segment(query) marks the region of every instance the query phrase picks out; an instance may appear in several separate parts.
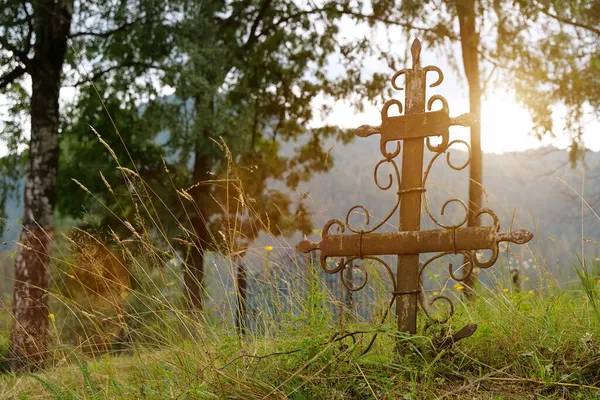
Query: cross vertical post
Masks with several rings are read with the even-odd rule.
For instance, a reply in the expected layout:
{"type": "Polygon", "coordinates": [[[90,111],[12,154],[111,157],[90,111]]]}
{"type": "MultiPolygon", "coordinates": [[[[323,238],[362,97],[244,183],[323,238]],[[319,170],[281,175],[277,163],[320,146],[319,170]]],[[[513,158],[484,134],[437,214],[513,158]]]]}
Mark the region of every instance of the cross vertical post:
{"type": "MultiPolygon", "coordinates": [[[[399,218],[399,231],[419,231],[421,216],[422,180],[424,144],[424,137],[405,139],[402,160],[402,187],[398,194],[401,198],[399,218]]],[[[412,254],[408,255],[398,255],[397,272],[396,271],[397,289],[396,310],[398,330],[402,332],[416,333],[417,307],[419,288],[419,254],[412,254]]],[[[411,46],[412,60],[412,68],[406,71],[406,92],[405,97],[406,115],[419,114],[425,112],[426,74],[420,66],[421,43],[416,39],[411,46]]]]}

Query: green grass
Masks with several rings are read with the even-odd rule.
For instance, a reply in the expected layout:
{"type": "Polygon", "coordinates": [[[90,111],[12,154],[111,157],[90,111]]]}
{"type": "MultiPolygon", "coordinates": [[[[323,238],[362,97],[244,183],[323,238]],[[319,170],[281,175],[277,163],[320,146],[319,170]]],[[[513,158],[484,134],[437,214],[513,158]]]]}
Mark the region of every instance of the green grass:
{"type": "MultiPolygon", "coordinates": [[[[485,292],[471,305],[459,305],[449,326],[432,328],[411,337],[396,334],[391,324],[380,327],[380,336],[371,352],[362,357],[356,357],[369,336],[358,334],[356,346],[350,339],[328,344],[337,327],[323,319],[323,312],[287,321],[279,331],[268,339],[253,337],[239,338],[231,332],[197,322],[198,337],[194,340],[167,340],[165,345],[152,347],[138,344],[130,355],[106,355],[85,360],[74,350],[69,357],[57,361],[57,367],[32,375],[4,375],[0,381],[0,397],[17,399],[52,398],[92,399],[101,398],[145,399],[274,398],[309,399],[430,398],[598,398],[600,390],[600,322],[588,295],[590,288],[582,290],[550,291],[543,294],[485,292]],[[468,323],[476,323],[480,326],[474,335],[441,352],[435,350],[431,344],[436,335],[447,329],[458,329],[468,323]]],[[[346,329],[351,332],[355,327],[348,325],[346,329]]]]}
{"type": "MultiPolygon", "coordinates": [[[[167,235],[156,235],[162,228],[140,200],[145,190],[130,199],[137,210],[132,222],[119,221],[135,234],[120,238],[115,234],[111,241],[102,242],[91,233],[73,229],[76,235],[56,235],[53,276],[51,332],[53,343],[47,369],[33,374],[0,374],[0,399],[212,399],[281,399],[369,399],[476,398],[480,399],[563,398],[583,399],[600,397],[600,308],[598,268],[581,262],[575,266],[578,282],[559,285],[546,266],[535,261],[535,276],[524,276],[524,291],[518,294],[504,288],[509,279],[501,265],[492,269],[491,288],[482,287],[474,303],[463,304],[446,271],[447,264],[432,265],[427,276],[441,294],[455,298],[455,313],[448,324],[429,326],[421,313],[418,334],[410,336],[398,334],[390,318],[382,325],[367,321],[345,321],[341,327],[331,313],[341,303],[324,283],[315,266],[302,267],[292,246],[262,226],[269,237],[269,249],[254,248],[247,251],[257,261],[247,269],[260,272],[260,289],[253,292],[260,302],[254,304],[260,313],[255,333],[239,338],[232,324],[237,299],[230,283],[235,266],[231,256],[241,232],[227,232],[232,242],[210,250],[221,257],[206,263],[206,307],[203,313],[184,311],[181,264],[171,263],[176,252],[167,235]],[[441,352],[432,344],[442,337],[474,322],[479,326],[474,335],[441,352]],[[379,336],[369,354],[359,356],[375,331],[379,336]],[[291,260],[293,265],[276,270],[278,260],[291,260]],[[130,341],[113,346],[126,332],[130,341]],[[333,309],[324,305],[334,302],[333,309]]],[[[377,316],[389,301],[389,283],[367,262],[364,269],[369,272],[369,294],[360,298],[377,316]]],[[[11,321],[8,312],[0,317],[0,354],[5,354],[11,321]]],[[[130,187],[139,191],[142,183],[130,187]]],[[[236,187],[242,194],[241,180],[236,187]]]]}

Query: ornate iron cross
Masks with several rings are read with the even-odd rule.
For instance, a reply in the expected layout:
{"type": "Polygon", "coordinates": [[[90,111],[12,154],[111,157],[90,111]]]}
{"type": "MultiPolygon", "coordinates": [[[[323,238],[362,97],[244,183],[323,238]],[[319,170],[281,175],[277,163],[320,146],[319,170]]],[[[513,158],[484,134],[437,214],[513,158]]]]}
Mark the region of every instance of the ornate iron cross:
{"type": "MultiPolygon", "coordinates": [[[[465,273],[458,277],[450,263],[449,270],[450,277],[457,281],[464,281],[472,272],[474,268],[490,268],[498,258],[500,242],[505,241],[524,245],[534,236],[526,230],[519,230],[508,233],[499,233],[499,219],[491,209],[480,209],[476,216],[486,214],[492,217],[492,226],[463,227],[467,221],[468,207],[462,200],[454,198],[445,202],[440,210],[442,215],[450,203],[459,204],[464,210],[465,215],[461,222],[456,224],[445,224],[432,214],[427,202],[425,185],[432,167],[439,156],[446,153],[446,161],[450,168],[461,171],[470,163],[470,145],[462,140],[449,141],[449,126],[469,126],[476,122],[470,113],[454,118],[449,117],[449,109],[446,99],[439,95],[434,95],[426,102],[426,73],[436,71],[438,79],[429,87],[437,87],[443,80],[443,72],[436,66],[420,67],[421,43],[417,39],[411,44],[412,68],[399,71],[392,77],[392,86],[397,90],[404,89],[396,84],[397,78],[404,74],[406,91],[404,115],[389,116],[388,111],[393,104],[403,113],[402,103],[394,99],[386,102],[381,112],[382,124],[376,127],[364,125],[355,130],[356,136],[365,137],[376,134],[381,135],[380,148],[383,158],[375,166],[374,175],[375,185],[382,190],[390,190],[395,180],[397,187],[397,196],[395,204],[385,218],[374,227],[367,229],[356,229],[349,220],[352,213],[359,211],[365,214],[365,227],[370,224],[370,213],[363,205],[356,205],[348,211],[344,223],[336,219],[328,221],[323,228],[321,242],[303,240],[296,248],[303,253],[320,250],[320,264],[324,271],[331,274],[340,273],[342,282],[350,291],[360,290],[366,285],[368,276],[364,267],[358,265],[365,275],[364,281],[356,286],[345,281],[344,269],[357,259],[374,261],[383,265],[391,279],[393,292],[390,309],[395,301],[398,331],[416,333],[417,306],[421,297],[421,275],[432,261],[451,254],[460,254],[466,257],[465,273]],[[468,149],[468,159],[461,165],[453,164],[447,149],[459,143],[468,149]],[[399,209],[399,231],[390,233],[375,233],[378,229],[390,220],[399,209]],[[440,229],[420,231],[422,207],[440,229]],[[389,175],[389,182],[383,186],[378,180],[378,170],[383,163],[391,166],[393,173],[389,175]],[[398,260],[395,278],[390,266],[382,259],[382,255],[398,255],[398,260]],[[423,164],[425,145],[434,154],[423,175],[423,164]],[[475,252],[488,249],[492,252],[488,260],[481,261],[475,252]],[[418,257],[421,253],[437,253],[420,266],[418,257]],[[329,268],[326,260],[331,257],[342,257],[341,261],[335,267],[329,268]],[[400,170],[395,159],[401,152],[400,140],[404,143],[400,170]],[[396,142],[396,149],[390,153],[387,148],[388,142],[396,142]],[[430,141],[431,137],[441,137],[441,144],[433,145],[430,141]],[[441,110],[431,111],[433,104],[437,101],[441,103],[441,110]],[[336,224],[340,234],[332,234],[328,231],[336,224]],[[352,234],[342,234],[347,228],[352,234]]],[[[447,301],[453,311],[451,300],[443,295],[431,299],[431,304],[439,299],[447,301]]],[[[427,308],[421,303],[422,308],[428,316],[427,308]]]]}

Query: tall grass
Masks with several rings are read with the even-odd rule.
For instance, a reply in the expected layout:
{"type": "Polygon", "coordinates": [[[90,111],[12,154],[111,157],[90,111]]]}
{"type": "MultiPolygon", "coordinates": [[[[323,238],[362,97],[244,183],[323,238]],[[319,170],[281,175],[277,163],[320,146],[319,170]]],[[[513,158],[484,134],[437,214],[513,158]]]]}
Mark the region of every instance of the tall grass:
{"type": "MultiPolygon", "coordinates": [[[[546,284],[544,263],[537,263],[537,286],[524,286],[520,293],[506,287],[506,276],[499,273],[490,275],[491,285],[482,287],[474,304],[461,303],[460,289],[432,273],[436,286],[427,289],[429,299],[439,292],[450,295],[457,303],[455,315],[446,325],[428,325],[422,315],[418,335],[407,336],[396,332],[392,314],[380,323],[389,299],[389,284],[375,265],[365,264],[370,284],[354,297],[358,307],[348,310],[340,280],[325,279],[318,265],[296,254],[294,244],[270,233],[269,225],[261,226],[268,247],[255,246],[248,249],[245,264],[249,277],[247,332],[242,336],[235,326],[238,292],[235,285],[237,241],[245,239],[235,224],[220,235],[207,260],[205,281],[206,307],[201,313],[189,309],[184,297],[182,270],[186,265],[175,243],[197,243],[185,221],[170,221],[181,228],[176,238],[170,237],[154,207],[162,201],[134,170],[123,167],[113,151],[105,144],[117,162],[129,189],[128,200],[136,211],[132,220],[119,220],[128,234],[122,237],[112,230],[109,240],[75,227],[55,239],[51,323],[53,340],[48,370],[36,375],[5,374],[0,381],[0,398],[264,398],[325,399],[466,397],[493,398],[521,398],[524,391],[532,396],[555,398],[592,398],[600,392],[600,330],[598,282],[583,260],[576,270],[581,283],[565,289],[546,284]],[[434,342],[472,322],[480,325],[473,337],[445,350],[437,349],[434,342]],[[369,354],[360,355],[375,333],[379,336],[369,354]]],[[[216,185],[231,185],[233,198],[247,198],[226,145],[222,144],[228,164],[227,179],[208,183],[216,185]]],[[[174,187],[184,206],[198,207],[184,188],[174,187]]],[[[256,214],[251,203],[238,201],[239,214],[256,214]]],[[[111,195],[115,195],[110,182],[100,175],[111,195]]],[[[82,191],[88,189],[77,181],[82,191]]]]}

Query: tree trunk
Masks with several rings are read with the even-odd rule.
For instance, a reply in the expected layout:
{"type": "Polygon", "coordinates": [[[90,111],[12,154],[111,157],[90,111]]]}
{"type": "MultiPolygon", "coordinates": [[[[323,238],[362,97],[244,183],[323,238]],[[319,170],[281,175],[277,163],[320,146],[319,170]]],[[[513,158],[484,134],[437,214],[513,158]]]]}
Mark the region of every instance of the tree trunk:
{"type": "MultiPolygon", "coordinates": [[[[475,14],[475,0],[457,0],[456,6],[459,23],[463,64],[469,87],[470,112],[476,116],[476,122],[470,128],[471,155],[470,170],[468,223],[469,227],[479,226],[479,219],[475,216],[482,206],[482,161],[481,138],[481,92],[478,49],[479,37],[476,27],[475,14]]],[[[473,267],[473,271],[465,281],[465,296],[471,300],[474,296],[474,286],[479,272],[477,268],[473,267]]]]}
{"type": "Polygon", "coordinates": [[[247,284],[247,275],[243,260],[240,258],[237,263],[236,284],[237,306],[235,323],[237,331],[240,335],[244,335],[246,332],[246,312],[247,284]]]}
{"type": "Polygon", "coordinates": [[[73,9],[73,0],[45,0],[33,2],[35,39],[34,56],[28,68],[32,83],[31,108],[31,132],[27,175],[25,183],[23,228],[20,238],[21,245],[16,256],[13,307],[14,320],[11,334],[10,365],[12,369],[34,369],[43,362],[47,354],[49,321],[48,302],[48,292],[50,285],[51,243],[53,227],[53,213],[56,197],[56,184],[59,149],[59,96],[62,72],[73,9]]]}
{"type": "Polygon", "coordinates": [[[207,166],[206,159],[201,150],[197,149],[195,153],[193,176],[193,181],[195,186],[190,192],[193,199],[195,208],[192,213],[191,220],[192,227],[195,235],[194,244],[190,250],[190,256],[184,272],[184,281],[186,292],[186,297],[189,304],[193,309],[201,310],[203,307],[203,286],[204,266],[205,250],[210,238],[206,217],[206,205],[207,197],[205,191],[205,186],[197,183],[204,181],[206,177],[207,166]]]}
{"type": "Polygon", "coordinates": [[[202,144],[207,143],[204,139],[209,131],[210,121],[212,117],[212,98],[208,106],[200,95],[195,98],[197,128],[199,136],[196,140],[192,178],[194,187],[189,191],[194,201],[194,209],[191,213],[191,225],[195,235],[194,244],[190,250],[190,256],[184,272],[184,281],[187,300],[191,307],[200,311],[203,307],[203,284],[205,251],[210,241],[207,216],[209,215],[207,208],[208,194],[208,186],[201,183],[206,180],[210,165],[209,156],[202,144]],[[207,117],[206,108],[211,113],[207,117]]]}

